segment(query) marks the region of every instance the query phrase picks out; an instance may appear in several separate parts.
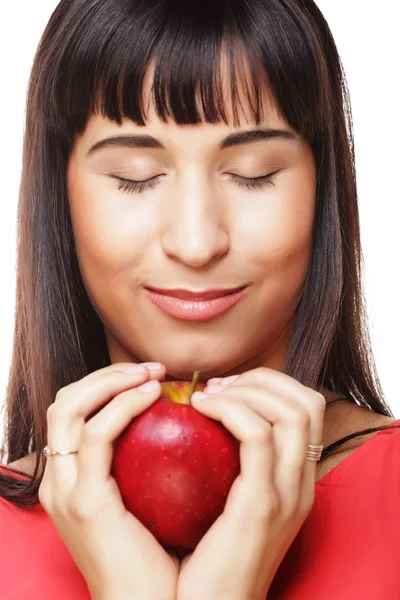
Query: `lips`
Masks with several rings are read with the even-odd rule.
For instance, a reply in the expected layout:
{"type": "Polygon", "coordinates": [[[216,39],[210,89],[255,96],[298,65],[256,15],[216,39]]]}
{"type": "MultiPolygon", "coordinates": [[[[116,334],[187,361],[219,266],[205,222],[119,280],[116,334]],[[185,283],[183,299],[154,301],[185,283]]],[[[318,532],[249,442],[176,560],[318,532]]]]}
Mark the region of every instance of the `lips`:
{"type": "Polygon", "coordinates": [[[153,292],[167,296],[189,301],[199,302],[218,298],[232,294],[240,291],[248,286],[239,286],[239,287],[227,289],[216,289],[197,292],[181,289],[164,289],[149,287],[147,289],[153,292]]]}
{"type": "Polygon", "coordinates": [[[161,290],[161,292],[148,288],[145,289],[147,296],[157,307],[170,316],[178,319],[192,321],[204,321],[209,320],[226,312],[235,306],[243,297],[246,294],[248,286],[241,287],[230,290],[210,290],[202,292],[190,292],[187,290],[161,290]]]}

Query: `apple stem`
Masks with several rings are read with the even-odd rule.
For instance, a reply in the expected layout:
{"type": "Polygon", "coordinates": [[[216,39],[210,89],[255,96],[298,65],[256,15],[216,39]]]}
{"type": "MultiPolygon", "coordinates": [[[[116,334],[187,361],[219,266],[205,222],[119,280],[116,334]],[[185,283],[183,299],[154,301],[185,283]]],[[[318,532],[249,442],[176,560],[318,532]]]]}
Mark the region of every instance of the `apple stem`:
{"type": "Polygon", "coordinates": [[[188,395],[187,402],[187,404],[191,405],[191,398],[196,388],[199,378],[200,374],[200,370],[196,369],[195,369],[192,380],[188,395]]]}

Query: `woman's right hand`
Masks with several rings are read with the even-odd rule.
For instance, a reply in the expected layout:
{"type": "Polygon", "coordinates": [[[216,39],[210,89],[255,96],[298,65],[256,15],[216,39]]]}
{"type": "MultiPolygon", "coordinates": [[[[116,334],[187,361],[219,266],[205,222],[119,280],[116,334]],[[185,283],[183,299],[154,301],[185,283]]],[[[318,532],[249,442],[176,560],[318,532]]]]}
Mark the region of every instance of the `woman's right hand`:
{"type": "Polygon", "coordinates": [[[135,416],[140,414],[158,399],[161,389],[160,382],[165,376],[165,367],[161,364],[150,370],[151,363],[117,363],[91,373],[82,379],[61,389],[47,412],[48,444],[53,450],[78,450],[77,454],[48,456],[39,492],[39,500],[57,530],[86,581],[92,598],[107,600],[139,599],[170,600],[175,599],[180,559],[164,549],[149,531],[125,508],[116,481],[110,474],[113,452],[113,442],[135,416]],[[146,390],[140,386],[147,382],[154,387],[146,390]],[[97,410],[95,416],[89,416],[97,410]]]}

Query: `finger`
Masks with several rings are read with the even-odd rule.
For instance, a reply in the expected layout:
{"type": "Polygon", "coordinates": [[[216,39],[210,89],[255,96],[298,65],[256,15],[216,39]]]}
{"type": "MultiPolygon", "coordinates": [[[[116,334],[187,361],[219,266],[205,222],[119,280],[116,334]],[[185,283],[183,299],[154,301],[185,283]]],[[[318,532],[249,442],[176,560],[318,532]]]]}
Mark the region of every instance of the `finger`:
{"type": "Polygon", "coordinates": [[[276,454],[275,477],[275,483],[279,494],[289,508],[293,503],[298,501],[305,471],[307,468],[310,476],[315,481],[316,463],[305,460],[310,436],[310,426],[311,418],[308,410],[299,401],[279,396],[268,390],[253,386],[231,386],[226,390],[230,396],[243,402],[273,426],[273,436],[276,454]]]}
{"type": "Polygon", "coordinates": [[[149,371],[150,377],[159,379],[165,376],[166,368],[164,364],[157,362],[145,362],[141,363],[125,362],[121,362],[112,364],[92,372],[83,377],[79,381],[73,382],[62,389],[67,392],[70,388],[74,387],[74,391],[76,391],[76,387],[85,386],[87,382],[89,382],[108,373],[123,371],[124,372],[131,372],[136,373],[138,369],[145,367],[149,371]]]}
{"type": "MultiPolygon", "coordinates": [[[[326,402],[324,396],[318,392],[303,385],[294,378],[275,370],[262,367],[242,374],[238,379],[229,384],[229,389],[232,390],[244,385],[260,387],[260,389],[268,391],[281,398],[286,398],[290,401],[294,401],[304,409],[310,415],[310,427],[309,444],[313,444],[318,445],[322,444],[326,402]]],[[[222,389],[221,387],[225,388],[223,379],[217,385],[207,386],[205,391],[222,389]]]]}
{"type": "Polygon", "coordinates": [[[161,388],[159,381],[152,381],[146,383],[146,388],[142,387],[135,388],[121,393],[112,401],[97,415],[86,424],[83,430],[77,461],[78,468],[76,490],[77,495],[89,503],[94,490],[98,490],[110,476],[113,453],[113,442],[129,424],[134,418],[148,408],[160,396],[161,388]]]}
{"type": "MultiPolygon", "coordinates": [[[[300,497],[300,504],[308,506],[314,493],[317,462],[306,458],[308,444],[322,444],[322,436],[318,437],[323,421],[324,407],[322,403],[317,403],[317,409],[313,408],[311,400],[305,401],[303,396],[299,398],[289,398],[273,393],[264,387],[231,385],[227,389],[230,395],[239,399],[249,405],[261,416],[273,424],[273,434],[276,452],[276,486],[281,497],[285,501],[288,511],[296,500],[300,497]]],[[[207,387],[207,392],[212,392],[221,386],[207,387]]],[[[314,393],[309,388],[309,393],[314,393]]]]}
{"type": "Polygon", "coordinates": [[[276,493],[274,478],[275,451],[274,449],[271,424],[262,418],[250,408],[227,392],[213,395],[208,398],[200,400],[199,392],[195,392],[192,396],[192,402],[195,409],[207,416],[221,422],[241,444],[240,449],[241,478],[248,490],[253,501],[258,498],[264,498],[270,494],[276,493]]]}
{"type": "MultiPolygon", "coordinates": [[[[305,389],[309,389],[294,378],[278,370],[266,367],[258,367],[240,374],[236,380],[232,385],[238,384],[243,385],[253,384],[267,385],[278,393],[285,395],[292,395],[297,390],[299,393],[305,389]]],[[[222,378],[219,383],[223,385],[225,379],[230,379],[228,378],[222,378]]]]}
{"type": "Polygon", "coordinates": [[[207,380],[207,386],[217,384],[224,381],[224,378],[219,377],[215,377],[213,378],[209,378],[211,379],[207,380]]]}
{"type": "MultiPolygon", "coordinates": [[[[79,448],[82,433],[86,418],[96,409],[101,407],[119,393],[145,382],[149,379],[149,371],[145,368],[138,368],[136,373],[125,373],[111,370],[98,377],[86,380],[85,385],[76,385],[76,388],[69,387],[68,391],[61,390],[59,400],[51,405],[47,412],[48,430],[48,445],[55,451],[73,451],[79,448]]],[[[48,457],[46,466],[55,485],[60,489],[72,489],[76,482],[77,472],[77,454],[64,455],[55,455],[48,457]]]]}
{"type": "MultiPolygon", "coordinates": [[[[229,388],[238,386],[247,385],[251,386],[255,385],[273,392],[279,396],[296,399],[301,404],[308,410],[311,417],[311,429],[310,434],[311,444],[319,444],[318,440],[322,439],[323,425],[323,419],[326,406],[326,402],[324,396],[319,392],[301,384],[298,380],[286,374],[276,370],[265,367],[260,367],[241,374],[234,382],[230,383],[229,388]]],[[[223,378],[218,385],[224,385],[223,378]]]]}

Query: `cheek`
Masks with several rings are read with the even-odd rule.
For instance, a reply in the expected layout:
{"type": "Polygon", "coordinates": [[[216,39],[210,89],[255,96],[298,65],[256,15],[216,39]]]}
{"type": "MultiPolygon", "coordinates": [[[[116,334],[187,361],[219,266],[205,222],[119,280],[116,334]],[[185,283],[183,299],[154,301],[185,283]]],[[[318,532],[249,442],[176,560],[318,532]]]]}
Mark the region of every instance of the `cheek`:
{"type": "Polygon", "coordinates": [[[238,230],[240,234],[240,239],[238,243],[242,248],[247,248],[248,259],[264,266],[268,273],[279,272],[284,268],[302,268],[308,264],[312,236],[315,206],[315,182],[308,172],[303,175],[293,172],[277,181],[276,187],[268,188],[266,192],[260,194],[246,211],[240,216],[238,230]]]}
{"type": "Polygon", "coordinates": [[[71,216],[79,260],[82,270],[90,269],[90,273],[100,270],[103,277],[110,271],[115,274],[126,267],[131,269],[133,264],[140,262],[149,244],[151,237],[153,219],[145,203],[138,200],[135,196],[123,193],[111,187],[116,183],[105,183],[100,177],[88,178],[83,181],[69,185],[69,193],[71,216]]]}

